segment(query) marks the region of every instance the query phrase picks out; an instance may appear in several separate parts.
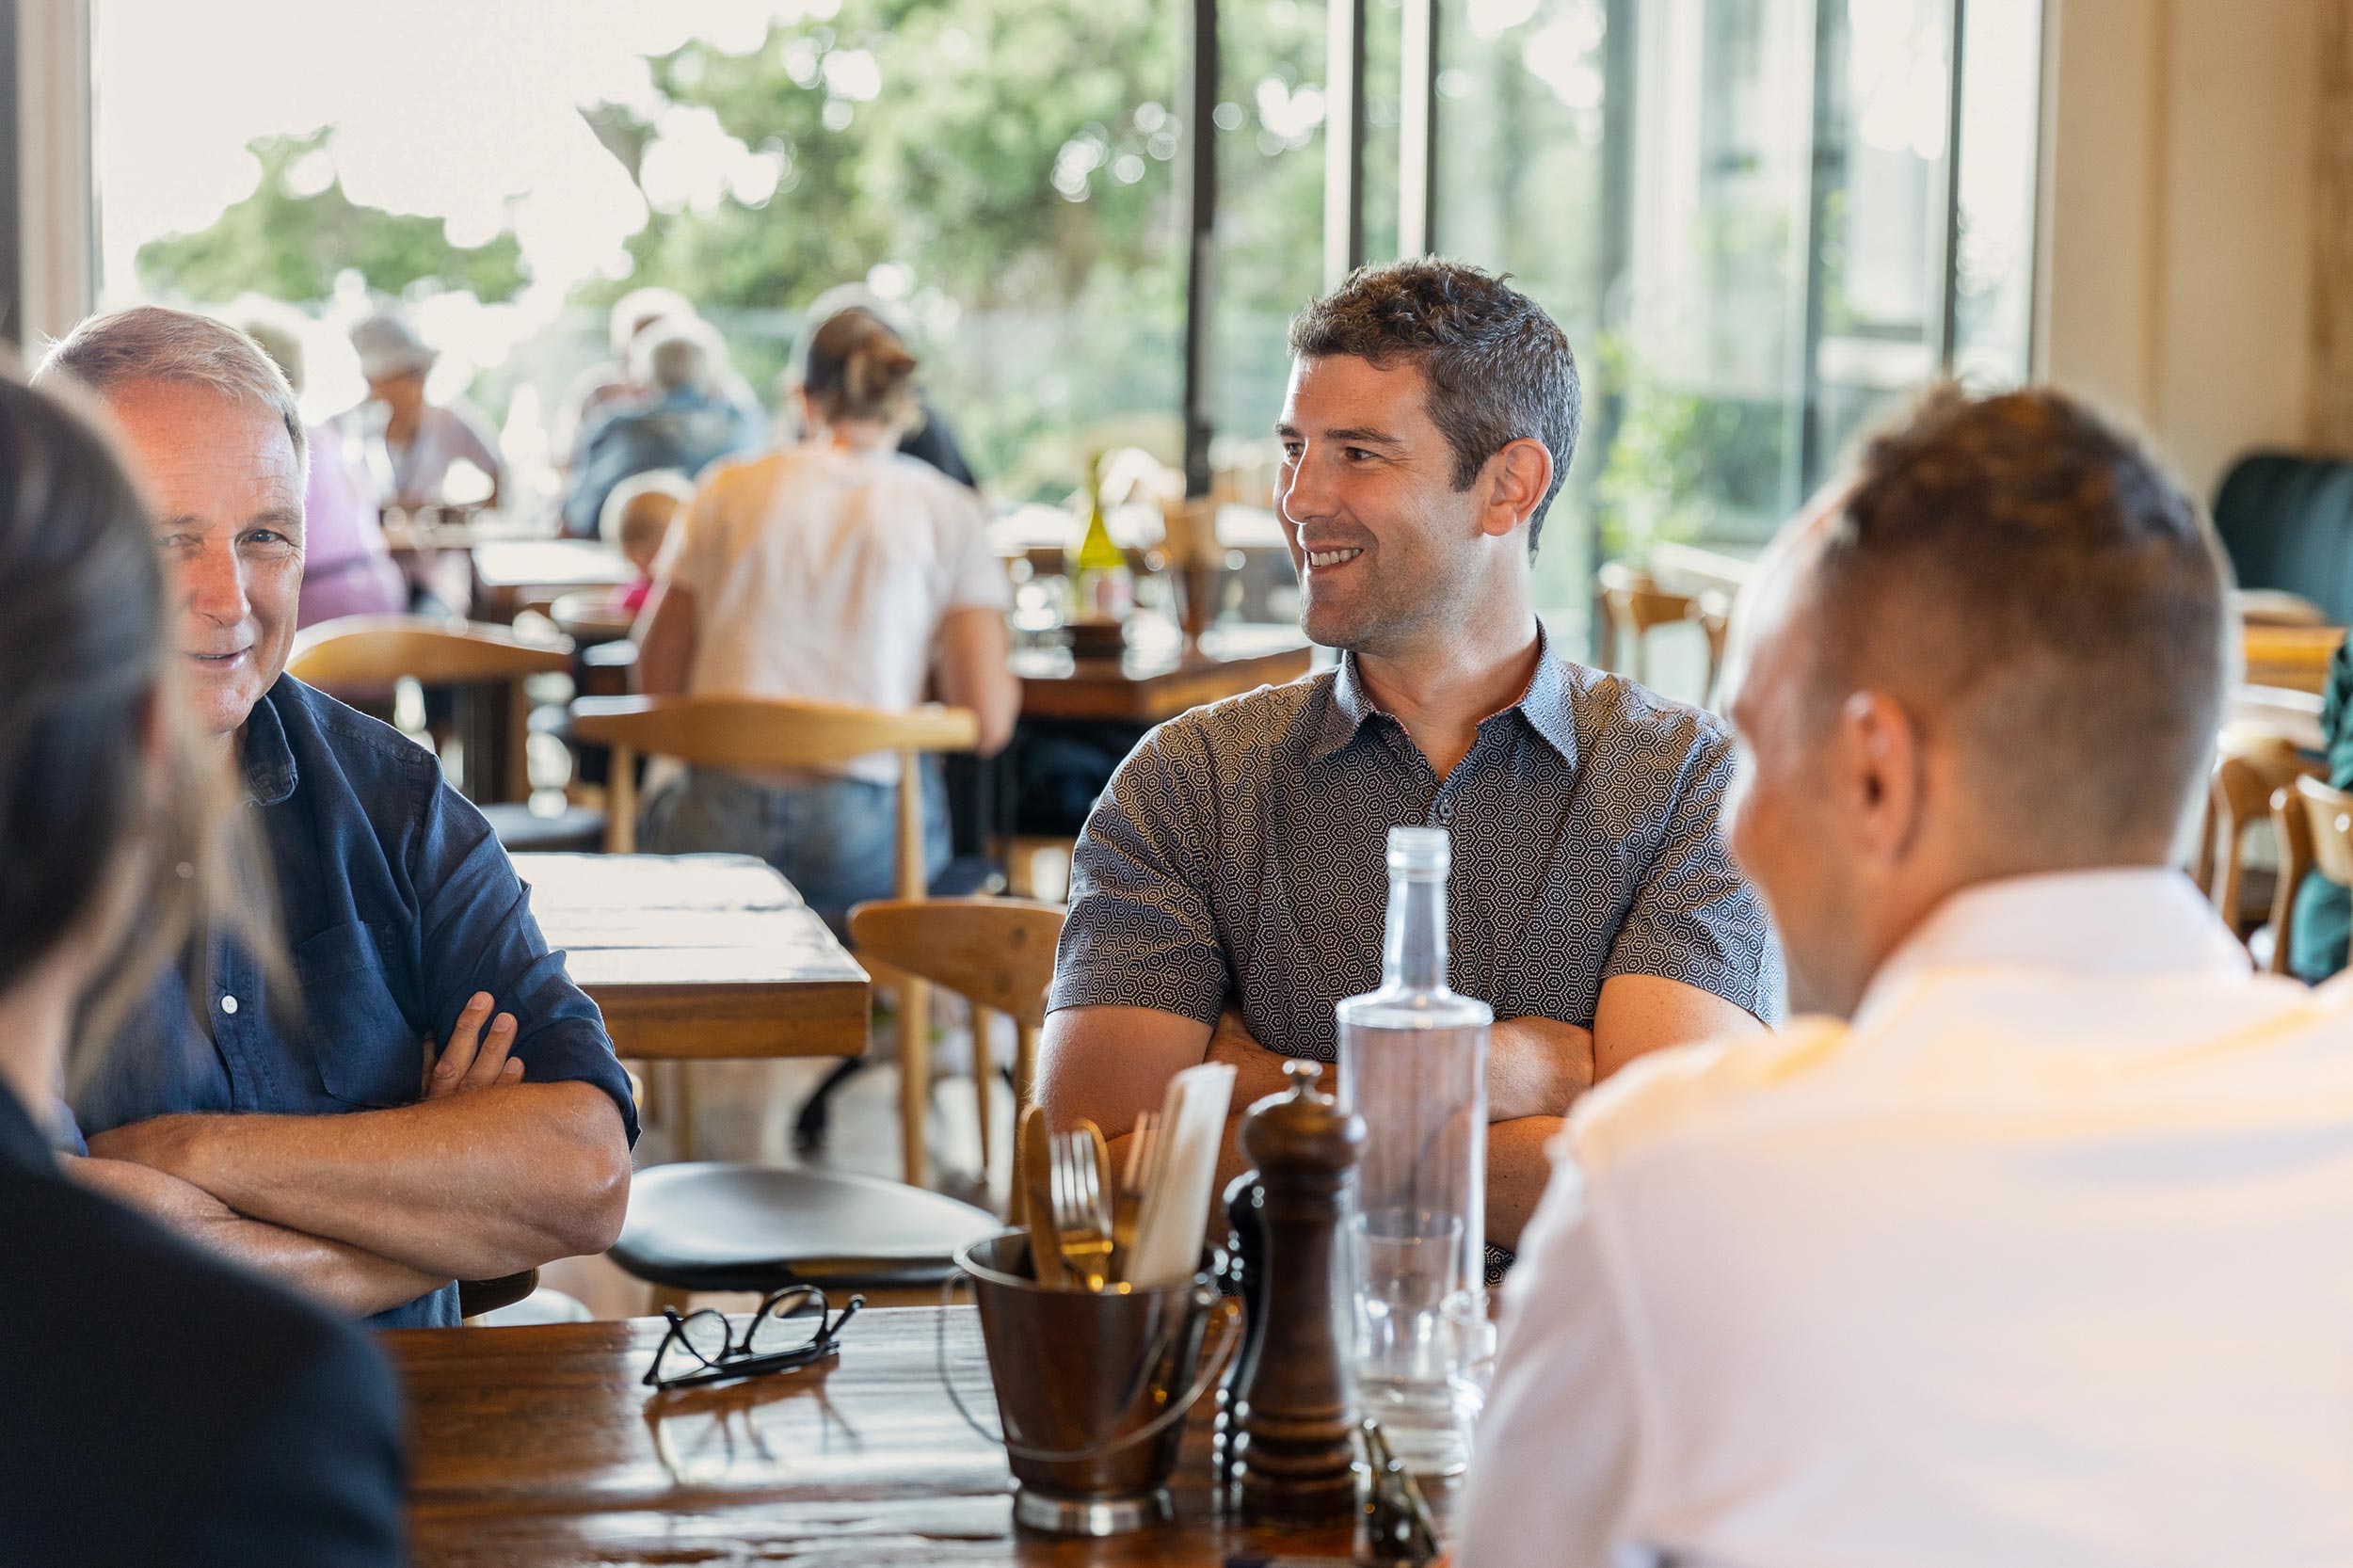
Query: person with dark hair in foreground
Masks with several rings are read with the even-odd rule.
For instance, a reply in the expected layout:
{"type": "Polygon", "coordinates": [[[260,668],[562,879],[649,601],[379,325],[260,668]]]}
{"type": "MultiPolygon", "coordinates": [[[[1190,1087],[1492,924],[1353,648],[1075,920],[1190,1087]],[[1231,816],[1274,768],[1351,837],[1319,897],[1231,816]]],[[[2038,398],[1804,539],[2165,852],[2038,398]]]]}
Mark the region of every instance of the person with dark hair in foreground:
{"type": "MultiPolygon", "coordinates": [[[[1577,1096],[1628,1060],[1661,1046],[1764,1027],[1780,1010],[1779,957],[1760,905],[1726,861],[1716,822],[1731,769],[1729,739],[1711,717],[1559,657],[1535,616],[1529,572],[1539,532],[1576,448],[1581,397],[1573,352],[1558,327],[1529,299],[1477,268],[1425,259],[1359,272],[1293,323],[1277,506],[1302,584],[1305,631],[1342,653],[1337,670],[1200,709],[1159,727],[1122,765],[1080,838],[1041,1056],[1039,1096],[1058,1126],[1082,1115],[1123,1139],[1176,1072],[1209,1058],[1235,1064],[1234,1112],[1283,1087],[1286,1058],[1334,1059],[1336,1001],[1378,984],[1388,829],[1421,824],[1452,831],[1452,985],[1493,1006],[1487,1215],[1490,1276],[1505,1266],[1545,1178],[1545,1146],[1577,1096]]],[[[1225,1174],[1241,1164],[1229,1135],[1225,1174]]]]}
{"type": "Polygon", "coordinates": [[[142,306],[86,321],[54,348],[39,376],[77,384],[101,401],[152,502],[169,589],[173,687],[216,755],[233,764],[258,845],[247,885],[276,890],[300,996],[289,995],[234,934],[204,931],[148,991],[103,1071],[79,1087],[72,1108],[91,1157],[75,1174],[186,1235],[237,1247],[239,1260],[380,1326],[455,1326],[460,1280],[498,1278],[611,1244],[626,1210],[635,1105],[596,1008],[549,951],[514,868],[480,811],[455,792],[428,751],[286,675],[304,553],[304,429],[282,375],[244,334],[189,312],[142,306]],[[222,1233],[222,1210],[268,1224],[222,1233]]]}
{"type": "Polygon", "coordinates": [[[1468,1483],[1460,1560],[1482,1568],[1603,1568],[1628,1547],[1733,1568],[1841,1562],[2022,1567],[2351,1561],[2353,1250],[2353,991],[2260,976],[2175,857],[2223,710],[2233,632],[2219,550],[2198,510],[2129,440],[2058,393],[2029,392],[1975,400],[1945,392],[1868,447],[1845,489],[1790,527],[1739,612],[1729,687],[1742,756],[1729,820],[1736,856],[1760,886],[1787,950],[1793,1003],[1825,1014],[1780,1035],[1661,1053],[1593,1096],[1573,1114],[1506,1306],[1500,1356],[1468,1483]]]}
{"type": "MultiPolygon", "coordinates": [[[[99,1022],[166,957],[200,898],[221,893],[217,840],[227,814],[225,779],[176,732],[162,572],[142,504],[95,432],[53,401],[0,376],[0,1562],[103,1568],[243,1568],[263,1563],[371,1568],[401,1561],[402,1463],[395,1386],[380,1356],[358,1331],[67,1177],[49,1145],[76,1019],[99,1022]]],[[[216,1224],[267,1228],[222,1210],[216,1224]]]]}

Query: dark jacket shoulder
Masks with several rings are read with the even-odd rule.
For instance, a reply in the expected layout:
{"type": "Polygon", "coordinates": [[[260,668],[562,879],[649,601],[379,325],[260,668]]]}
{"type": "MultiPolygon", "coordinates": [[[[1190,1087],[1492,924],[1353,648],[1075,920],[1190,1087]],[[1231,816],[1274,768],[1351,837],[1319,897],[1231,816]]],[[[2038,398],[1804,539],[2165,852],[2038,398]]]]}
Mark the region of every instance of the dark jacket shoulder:
{"type": "Polygon", "coordinates": [[[402,1477],[397,1395],[382,1357],[359,1331],[278,1288],[215,1259],[138,1215],[55,1174],[0,1167],[0,1564],[241,1564],[264,1562],[370,1566],[400,1561],[402,1477]]]}

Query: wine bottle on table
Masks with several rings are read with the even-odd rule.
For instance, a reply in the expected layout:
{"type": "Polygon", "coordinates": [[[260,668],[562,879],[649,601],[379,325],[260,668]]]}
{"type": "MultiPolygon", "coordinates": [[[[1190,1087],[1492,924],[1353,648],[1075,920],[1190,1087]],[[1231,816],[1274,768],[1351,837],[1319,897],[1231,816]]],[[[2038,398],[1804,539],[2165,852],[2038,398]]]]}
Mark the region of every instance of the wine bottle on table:
{"type": "Polygon", "coordinates": [[[1074,621],[1124,622],[1134,605],[1133,577],[1124,551],[1111,537],[1101,500],[1101,454],[1090,460],[1086,494],[1088,505],[1087,523],[1072,574],[1074,621]]]}

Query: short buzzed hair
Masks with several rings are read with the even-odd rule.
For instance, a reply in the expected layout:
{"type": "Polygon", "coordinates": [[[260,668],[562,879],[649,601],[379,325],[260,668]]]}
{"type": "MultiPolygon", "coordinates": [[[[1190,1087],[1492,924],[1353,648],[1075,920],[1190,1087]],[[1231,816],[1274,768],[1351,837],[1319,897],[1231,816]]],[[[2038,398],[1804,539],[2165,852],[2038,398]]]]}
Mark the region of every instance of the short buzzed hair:
{"type": "Polygon", "coordinates": [[[2041,389],[1974,398],[1947,386],[1863,448],[1850,488],[1819,541],[1811,604],[1821,717],[1851,691],[1887,684],[1930,702],[1969,759],[1984,808],[2029,845],[2068,845],[2089,854],[2173,834],[2202,780],[2231,679],[2229,570],[2202,513],[2136,441],[2067,395],[2041,389]]]}
{"type": "Polygon", "coordinates": [[[1336,292],[1311,302],[1291,323],[1288,346],[1300,359],[1359,358],[1383,368],[1401,360],[1417,365],[1429,384],[1428,411],[1453,452],[1453,487],[1467,489],[1490,457],[1513,440],[1533,439],[1545,446],[1554,460],[1550,485],[1530,514],[1529,547],[1532,558],[1545,518],[1571,466],[1581,422],[1581,383],[1574,354],[1564,334],[1541,307],[1499,277],[1463,264],[1423,257],[1355,271],[1336,292]]]}
{"type": "Polygon", "coordinates": [[[283,421],[300,471],[307,472],[308,456],[304,425],[295,393],[280,367],[251,338],[222,322],[195,313],[151,304],[87,318],[49,350],[33,380],[38,386],[62,375],[104,401],[136,382],[152,382],[206,389],[228,400],[268,410],[283,421]]]}

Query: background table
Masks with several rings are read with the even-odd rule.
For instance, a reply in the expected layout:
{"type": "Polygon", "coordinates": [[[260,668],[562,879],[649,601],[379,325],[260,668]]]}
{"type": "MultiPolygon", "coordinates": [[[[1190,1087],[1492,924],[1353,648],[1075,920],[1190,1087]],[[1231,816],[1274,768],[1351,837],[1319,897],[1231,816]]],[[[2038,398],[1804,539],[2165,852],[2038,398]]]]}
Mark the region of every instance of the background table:
{"type": "Polygon", "coordinates": [[[519,610],[535,603],[546,603],[573,591],[616,587],[635,580],[635,570],[618,550],[600,541],[562,538],[487,540],[472,547],[473,618],[503,624],[510,623],[519,610]]]}
{"type": "MultiPolygon", "coordinates": [[[[724,1387],[655,1394],[638,1382],[665,1326],[659,1319],[517,1328],[394,1331],[382,1337],[406,1384],[413,1432],[410,1518],[417,1568],[524,1568],[803,1559],[837,1563],[1220,1563],[1236,1551],[1348,1555],[1353,1522],[1265,1527],[1218,1516],[1209,1497],[1209,1435],[1201,1419],[1189,1427],[1176,1481],[1177,1521],[1166,1528],[1103,1542],[1065,1541],[1013,1529],[1009,1474],[1001,1448],[972,1432],[955,1414],[935,1372],[941,1308],[864,1311],[849,1329],[836,1365],[724,1387]]],[[[993,1412],[975,1314],[968,1306],[948,1312],[949,1364],[976,1416],[993,1412]]]]}
{"type": "Polygon", "coordinates": [[[744,856],[606,856],[516,855],[517,871],[532,888],[532,907],[551,946],[566,951],[568,972],[600,1007],[618,1056],[648,1060],[862,1056],[868,1044],[870,978],[785,879],[762,861],[744,856]]]}
{"type": "Polygon", "coordinates": [[[1238,624],[1214,627],[1205,633],[1197,654],[1187,658],[1173,626],[1153,617],[1139,617],[1131,631],[1132,644],[1121,659],[1076,660],[1065,648],[1032,648],[1015,650],[1011,664],[1022,682],[1022,712],[1025,717],[1115,721],[1139,725],[1154,725],[1197,705],[1296,679],[1311,668],[1312,648],[1296,624],[1238,624]]]}

